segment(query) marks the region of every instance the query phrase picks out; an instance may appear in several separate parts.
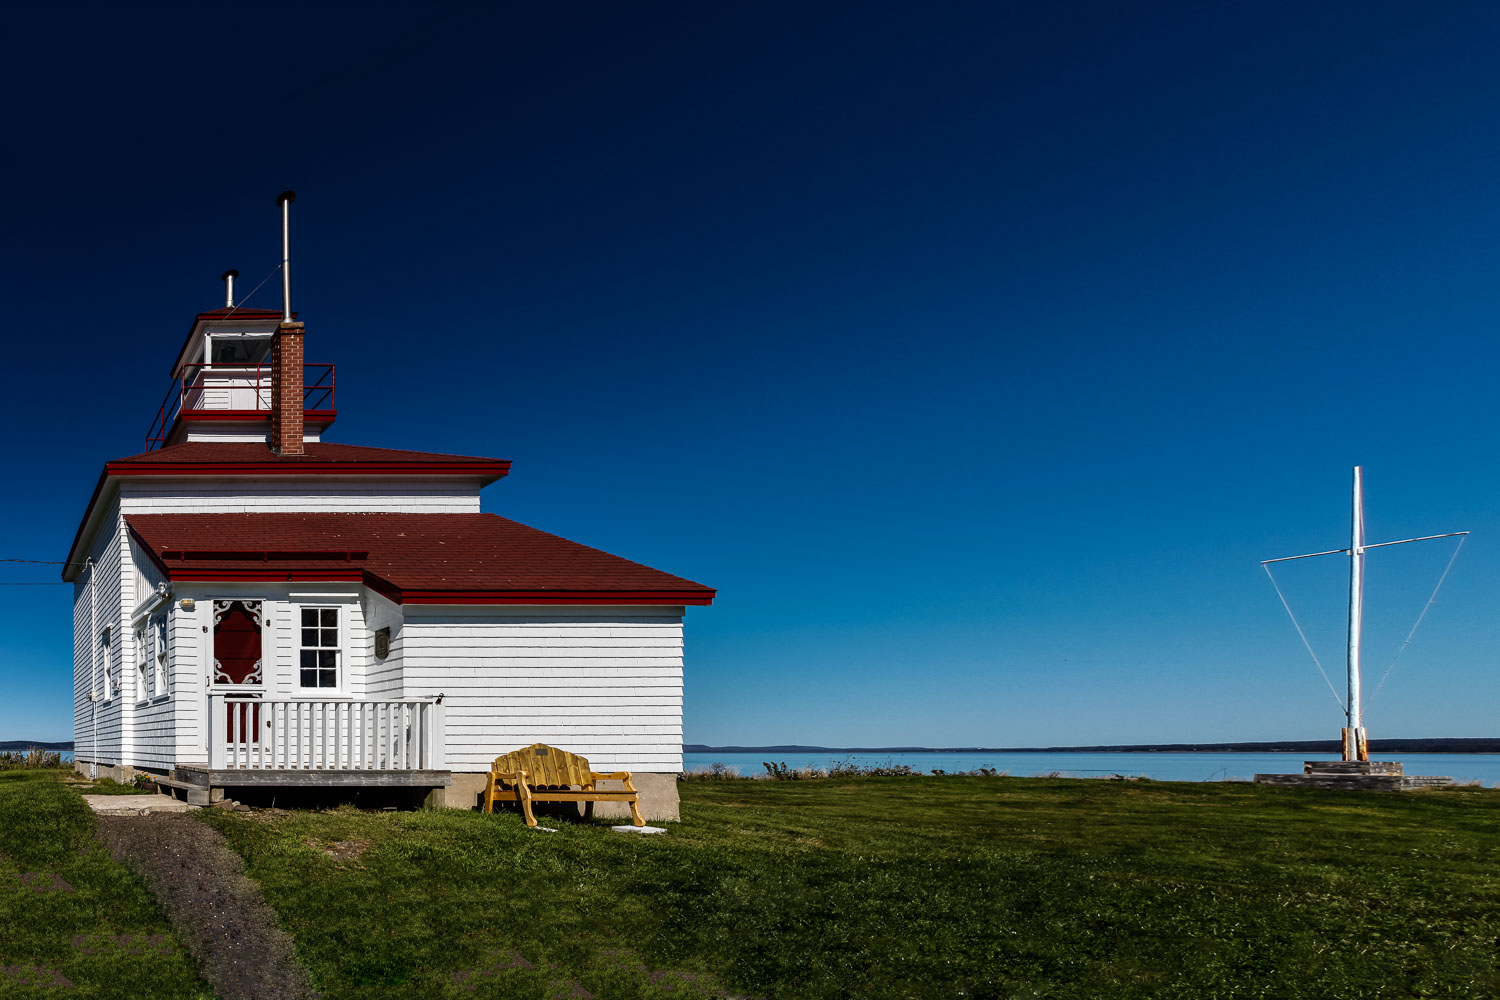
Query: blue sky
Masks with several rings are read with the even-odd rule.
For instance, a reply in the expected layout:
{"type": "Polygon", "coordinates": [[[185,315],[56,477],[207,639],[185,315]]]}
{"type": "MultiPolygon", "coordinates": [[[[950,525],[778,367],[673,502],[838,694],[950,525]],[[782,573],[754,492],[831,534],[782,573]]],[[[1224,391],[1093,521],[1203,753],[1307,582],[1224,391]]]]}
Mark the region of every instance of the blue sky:
{"type": "MultiPolygon", "coordinates": [[[[308,359],[339,364],[338,441],[512,458],[512,476],[486,491],[485,508],[720,588],[717,605],[688,612],[686,740],[710,743],[1009,745],[1336,737],[1341,715],[1278,604],[1258,560],[1344,544],[1350,466],[1366,467],[1371,539],[1473,530],[1442,595],[1366,716],[1373,736],[1492,736],[1500,684],[1495,434],[1500,252],[1500,11],[1490,4],[770,4],[175,9],[4,15],[20,45],[0,72],[13,101],[0,152],[9,200],[0,281],[8,328],[12,448],[0,557],[62,559],[102,462],[138,451],[190,316],[221,301],[218,273],[237,266],[250,289],[279,257],[275,193],[294,187],[294,303],[308,325],[308,359]]],[[[1,587],[0,738],[70,737],[70,588],[1,587]]],[[[1368,659],[1374,685],[1449,558],[1447,541],[1371,554],[1368,659]]],[[[1279,574],[1327,665],[1342,670],[1343,563],[1291,563],[1279,574]]],[[[1,564],[5,582],[52,581],[54,567],[1,564]]],[[[277,305],[274,281],[251,304],[277,305]]]]}

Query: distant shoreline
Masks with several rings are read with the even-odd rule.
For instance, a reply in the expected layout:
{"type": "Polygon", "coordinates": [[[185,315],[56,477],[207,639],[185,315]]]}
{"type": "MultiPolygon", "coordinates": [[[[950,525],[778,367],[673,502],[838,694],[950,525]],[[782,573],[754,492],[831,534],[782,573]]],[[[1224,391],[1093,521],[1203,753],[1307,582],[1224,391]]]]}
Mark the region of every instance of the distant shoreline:
{"type": "MultiPolygon", "coordinates": [[[[1219,743],[1155,744],[1031,747],[924,747],[920,746],[836,747],[806,745],[722,746],[683,744],[683,753],[767,754],[784,753],[874,754],[883,753],[1200,753],[1209,752],[1236,753],[1338,753],[1341,749],[1338,740],[1310,740],[1219,743]]],[[[1500,753],[1500,738],[1371,739],[1370,750],[1375,753],[1500,753]]],[[[74,741],[38,741],[10,740],[0,742],[0,751],[39,749],[51,751],[73,751],[74,741]]]]}
{"type": "MultiPolygon", "coordinates": [[[[1030,747],[933,747],[911,746],[863,747],[835,747],[799,745],[745,746],[716,746],[684,743],[682,752],[694,754],[722,753],[727,754],[810,754],[953,753],[957,754],[998,753],[1340,753],[1341,747],[1338,740],[1309,740],[1305,741],[1272,741],[1216,743],[1161,744],[1030,747]]],[[[1427,738],[1370,740],[1370,751],[1374,753],[1500,753],[1500,738],[1427,738]]]]}

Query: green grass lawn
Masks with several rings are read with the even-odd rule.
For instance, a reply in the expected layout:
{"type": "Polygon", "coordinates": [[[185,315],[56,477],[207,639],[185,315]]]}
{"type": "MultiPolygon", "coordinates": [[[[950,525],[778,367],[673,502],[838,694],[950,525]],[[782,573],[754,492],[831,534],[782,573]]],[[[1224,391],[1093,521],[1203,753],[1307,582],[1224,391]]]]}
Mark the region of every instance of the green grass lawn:
{"type": "Polygon", "coordinates": [[[134,874],[114,862],[96,838],[93,815],[81,799],[60,780],[66,771],[21,770],[0,772],[0,998],[162,1000],[211,996],[158,908],[134,874]]]}
{"type": "Polygon", "coordinates": [[[664,836],[642,837],[557,821],[558,834],[527,831],[517,816],[462,813],[202,813],[245,857],[327,997],[698,997],[729,993],[786,1000],[929,997],[1443,998],[1500,996],[1500,791],[1467,788],[1403,794],[1260,788],[1242,785],[995,778],[858,778],[795,782],[684,782],[684,819],[664,836]]]}

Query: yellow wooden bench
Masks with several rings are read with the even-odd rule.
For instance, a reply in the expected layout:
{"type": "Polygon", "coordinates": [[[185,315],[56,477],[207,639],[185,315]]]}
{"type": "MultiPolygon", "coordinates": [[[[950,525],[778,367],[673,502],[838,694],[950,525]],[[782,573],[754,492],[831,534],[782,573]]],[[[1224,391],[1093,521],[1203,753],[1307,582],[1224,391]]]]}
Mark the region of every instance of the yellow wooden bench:
{"type": "Polygon", "coordinates": [[[489,772],[484,799],[484,813],[492,813],[495,802],[513,797],[520,806],[528,826],[537,826],[531,802],[584,802],[584,820],[592,818],[594,801],[627,801],[635,827],[646,825],[638,808],[638,796],[629,771],[605,773],[592,771],[587,758],[539,743],[496,757],[489,772]],[[596,783],[601,780],[618,780],[623,782],[623,789],[618,791],[597,790],[596,783]]]}

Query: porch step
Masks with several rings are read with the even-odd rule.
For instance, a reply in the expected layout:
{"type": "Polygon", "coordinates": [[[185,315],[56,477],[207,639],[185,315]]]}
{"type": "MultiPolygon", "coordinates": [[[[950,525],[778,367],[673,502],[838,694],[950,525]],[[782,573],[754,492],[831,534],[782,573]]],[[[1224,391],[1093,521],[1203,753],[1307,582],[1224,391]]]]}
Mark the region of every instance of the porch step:
{"type": "MultiPolygon", "coordinates": [[[[188,806],[206,806],[210,804],[212,790],[205,784],[199,784],[181,780],[175,778],[156,778],[156,784],[163,790],[163,794],[169,796],[174,800],[185,801],[188,806]]],[[[173,774],[177,773],[174,769],[173,774]]]]}
{"type": "Polygon", "coordinates": [[[207,787],[207,781],[202,778],[207,768],[190,765],[180,765],[170,770],[170,777],[165,779],[157,778],[157,784],[175,787],[191,786],[200,787],[207,787]]]}

